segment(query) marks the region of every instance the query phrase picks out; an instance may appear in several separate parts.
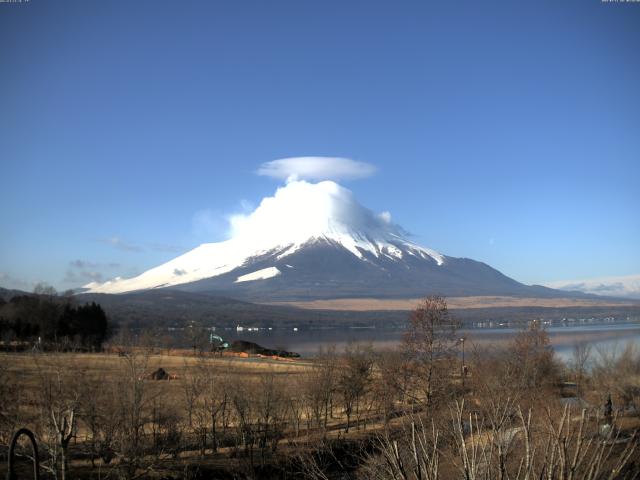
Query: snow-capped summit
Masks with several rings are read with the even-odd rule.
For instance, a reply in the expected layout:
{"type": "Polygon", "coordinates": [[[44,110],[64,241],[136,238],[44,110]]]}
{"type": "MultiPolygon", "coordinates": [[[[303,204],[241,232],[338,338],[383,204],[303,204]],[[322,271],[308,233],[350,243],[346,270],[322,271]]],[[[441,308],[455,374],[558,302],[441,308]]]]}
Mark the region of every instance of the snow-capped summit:
{"type": "MultiPolygon", "coordinates": [[[[91,283],[85,286],[92,293],[120,293],[130,291],[179,285],[221,275],[248,264],[254,259],[273,253],[278,261],[294,253],[304,246],[323,241],[342,247],[359,259],[366,261],[365,254],[400,259],[405,255],[412,255],[431,259],[439,265],[443,265],[444,257],[435,251],[421,247],[407,240],[402,229],[391,222],[389,213],[376,215],[356,201],[351,191],[332,181],[311,183],[302,180],[290,182],[277,190],[274,196],[263,199],[259,207],[249,215],[236,215],[231,218],[232,237],[224,242],[204,244],[164,264],[129,279],[118,278],[102,283],[91,283]]],[[[276,275],[258,276],[254,279],[265,279],[276,275]]]]}
{"type": "Polygon", "coordinates": [[[359,258],[363,258],[363,251],[373,253],[376,257],[380,254],[401,255],[395,244],[403,245],[425,253],[434,258],[438,263],[442,263],[443,257],[436,252],[421,248],[404,239],[402,229],[391,222],[389,214],[375,215],[356,201],[351,191],[332,181],[324,181],[316,184],[303,181],[293,181],[278,189],[274,196],[264,199],[256,210],[248,216],[236,216],[231,218],[233,235],[232,241],[251,250],[264,252],[285,246],[289,248],[279,256],[289,255],[311,240],[316,239],[325,239],[341,245],[359,258]]]}
{"type": "Polygon", "coordinates": [[[271,197],[265,198],[251,214],[231,217],[231,239],[222,242],[204,244],[168,262],[129,279],[118,278],[102,283],[90,283],[84,287],[94,293],[117,293],[160,288],[169,288],[200,292],[214,292],[254,300],[278,300],[347,297],[413,297],[433,293],[448,295],[550,295],[551,290],[525,286],[480,262],[446,256],[408,241],[406,232],[392,221],[389,213],[376,214],[357,202],[351,191],[332,181],[313,183],[302,180],[291,180],[271,197]]]}

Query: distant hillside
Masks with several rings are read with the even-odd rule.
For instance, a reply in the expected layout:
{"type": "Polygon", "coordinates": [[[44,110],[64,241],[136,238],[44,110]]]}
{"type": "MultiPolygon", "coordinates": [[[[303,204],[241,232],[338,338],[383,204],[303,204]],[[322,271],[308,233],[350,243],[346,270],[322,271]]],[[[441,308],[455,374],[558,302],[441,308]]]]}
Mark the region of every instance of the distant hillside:
{"type": "Polygon", "coordinates": [[[7,301],[14,297],[14,296],[21,295],[29,295],[30,293],[24,291],[13,289],[8,289],[0,287],[0,299],[7,301]]]}
{"type": "MultiPolygon", "coordinates": [[[[205,325],[232,326],[239,324],[247,326],[309,326],[326,328],[350,325],[376,325],[382,328],[393,328],[405,325],[409,310],[362,311],[306,309],[290,306],[256,304],[219,296],[161,289],[120,295],[100,294],[78,294],[78,301],[94,301],[102,305],[110,316],[116,321],[133,326],[178,326],[192,320],[205,325]]],[[[629,305],[587,306],[582,305],[562,307],[527,306],[451,309],[452,313],[463,322],[494,320],[498,321],[527,320],[538,318],[561,319],[565,317],[601,317],[614,316],[621,318],[628,316],[640,316],[640,304],[629,305]]]]}
{"type": "Polygon", "coordinates": [[[81,294],[77,296],[78,301],[83,302],[94,301],[102,305],[113,319],[120,323],[135,326],[155,325],[160,326],[181,325],[189,321],[195,321],[206,325],[233,326],[238,324],[260,326],[311,325],[326,326],[350,324],[394,323],[403,323],[406,319],[406,312],[365,312],[310,310],[295,307],[262,305],[236,300],[228,297],[161,289],[116,295],[106,294],[81,294]]]}
{"type": "MultiPolygon", "coordinates": [[[[81,304],[93,301],[101,305],[111,320],[119,324],[136,328],[180,326],[193,321],[206,325],[225,327],[230,327],[240,324],[245,326],[280,327],[292,326],[322,328],[375,325],[381,328],[398,328],[405,324],[409,313],[408,309],[366,311],[310,309],[281,305],[264,305],[242,301],[224,296],[160,289],[118,295],[106,294],[78,294],[75,300],[81,304]]],[[[475,308],[451,308],[453,315],[464,323],[489,320],[502,321],[524,321],[536,318],[559,319],[565,318],[616,317],[620,319],[629,317],[640,317],[640,304],[623,305],[580,305],[559,307],[537,306],[519,306],[475,308]]],[[[15,295],[32,295],[27,292],[0,288],[0,298],[7,300],[15,295]]]]}

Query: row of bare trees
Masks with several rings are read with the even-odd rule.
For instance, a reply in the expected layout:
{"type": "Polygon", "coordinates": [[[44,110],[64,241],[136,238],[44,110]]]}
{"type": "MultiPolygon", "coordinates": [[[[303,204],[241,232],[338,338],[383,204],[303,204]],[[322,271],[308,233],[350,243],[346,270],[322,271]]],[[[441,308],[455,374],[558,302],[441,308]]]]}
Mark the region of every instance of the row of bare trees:
{"type": "Polygon", "coordinates": [[[300,470],[309,478],[328,478],[327,470],[315,463],[314,450],[335,440],[357,438],[363,445],[360,473],[366,478],[387,479],[603,478],[602,473],[628,469],[635,453],[629,442],[616,446],[622,430],[611,428],[601,435],[602,419],[596,408],[592,412],[563,408],[559,401],[561,379],[575,378],[585,398],[592,394],[592,405],[600,405],[604,395],[614,392],[615,398],[635,398],[634,388],[640,377],[640,355],[632,349],[595,363],[583,352],[576,352],[569,370],[556,361],[546,333],[536,322],[503,345],[469,351],[468,368],[461,368],[457,325],[448,312],[443,298],[426,298],[412,314],[402,348],[378,353],[368,345],[351,344],[341,353],[329,347],[303,368],[243,370],[237,363],[203,356],[186,361],[178,380],[151,381],[150,352],[133,348],[117,357],[55,354],[32,354],[21,368],[0,367],[0,392],[7,400],[0,411],[0,443],[6,445],[14,428],[26,425],[34,429],[48,459],[42,464],[51,477],[65,480],[82,459],[89,459],[93,468],[108,476],[137,479],[173,458],[227,458],[255,472],[279,456],[297,457],[300,470]]]}
{"type": "Polygon", "coordinates": [[[578,413],[566,407],[555,417],[548,409],[545,415],[535,415],[530,408],[526,413],[517,407],[513,412],[513,422],[494,423],[488,418],[469,412],[463,402],[455,402],[451,408],[448,425],[437,427],[433,421],[427,424],[418,416],[408,418],[400,435],[392,436],[387,433],[379,438],[377,454],[370,456],[364,469],[366,478],[373,480],[432,480],[448,478],[470,480],[527,480],[531,479],[583,480],[637,478],[639,468],[630,461],[636,452],[636,441],[632,438],[625,438],[611,429],[604,434],[598,429],[598,420],[589,419],[585,410],[578,413]]]}
{"type": "MultiPolygon", "coordinates": [[[[387,379],[383,391],[373,389],[385,414],[385,427],[377,437],[374,448],[362,455],[365,460],[359,475],[372,480],[499,479],[596,479],[637,478],[640,472],[635,429],[640,405],[634,401],[640,379],[640,354],[635,346],[629,345],[622,351],[598,350],[595,357],[587,344],[576,347],[572,361],[565,365],[555,357],[547,332],[535,321],[507,342],[472,350],[468,368],[459,366],[457,324],[450,318],[443,298],[428,298],[418,307],[411,317],[402,354],[398,357],[386,356],[376,361],[375,368],[380,379],[387,379]],[[615,418],[626,413],[620,408],[608,417],[603,404],[612,394],[618,408],[631,403],[635,410],[631,418],[615,418]],[[563,397],[568,395],[573,403],[563,403],[563,397]],[[393,413],[402,413],[392,422],[393,413]]],[[[307,456],[307,477],[328,480],[327,469],[317,461],[318,456],[307,456]]]]}
{"type": "Polygon", "coordinates": [[[203,357],[196,362],[191,361],[177,381],[154,381],[150,379],[149,353],[129,353],[91,364],[81,355],[34,353],[22,358],[27,367],[23,371],[0,368],[0,389],[6,399],[0,413],[0,443],[8,445],[11,434],[20,426],[28,426],[34,430],[48,458],[41,465],[53,478],[68,478],[70,460],[88,457],[93,465],[102,469],[112,466],[123,478],[133,478],[156,465],[162,457],[177,456],[186,451],[197,451],[202,455],[214,454],[222,448],[229,455],[245,459],[251,466],[262,465],[274,454],[285,435],[291,439],[307,438],[311,435],[324,435],[331,427],[349,431],[355,422],[360,427],[364,415],[370,415],[375,404],[372,397],[374,355],[370,348],[353,345],[342,357],[331,350],[321,355],[316,365],[295,373],[280,373],[268,369],[258,374],[246,374],[223,361],[203,357]]]}

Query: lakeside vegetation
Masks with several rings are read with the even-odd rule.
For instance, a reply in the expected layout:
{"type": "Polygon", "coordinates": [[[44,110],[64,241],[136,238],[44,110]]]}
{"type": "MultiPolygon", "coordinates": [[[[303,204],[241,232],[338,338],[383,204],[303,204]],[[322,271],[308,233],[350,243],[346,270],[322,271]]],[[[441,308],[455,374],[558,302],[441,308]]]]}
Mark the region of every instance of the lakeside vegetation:
{"type": "MultiPolygon", "coordinates": [[[[150,337],[113,336],[104,353],[50,352],[7,353],[0,356],[0,396],[4,399],[0,417],[0,443],[4,460],[12,433],[23,425],[33,430],[40,445],[44,478],[308,478],[417,479],[633,478],[640,473],[640,458],[635,431],[640,423],[640,352],[631,345],[620,354],[592,350],[584,344],[577,347],[569,365],[560,363],[555,357],[546,332],[535,322],[504,344],[467,351],[464,365],[460,356],[462,344],[457,321],[450,314],[443,298],[426,298],[411,315],[402,347],[391,351],[374,351],[369,345],[351,344],[341,353],[329,347],[308,361],[229,357],[200,350],[159,349],[150,337]],[[169,380],[154,380],[161,367],[169,380]]],[[[18,468],[24,474],[29,468],[24,457],[18,468]]]]}

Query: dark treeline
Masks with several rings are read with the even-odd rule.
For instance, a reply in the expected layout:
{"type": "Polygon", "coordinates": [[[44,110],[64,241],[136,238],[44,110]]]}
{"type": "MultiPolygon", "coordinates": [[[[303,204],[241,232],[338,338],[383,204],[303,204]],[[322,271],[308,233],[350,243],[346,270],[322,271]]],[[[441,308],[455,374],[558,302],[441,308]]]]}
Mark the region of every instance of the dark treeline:
{"type": "Polygon", "coordinates": [[[111,330],[107,316],[101,306],[93,302],[82,305],[76,305],[72,295],[58,296],[54,290],[50,289],[45,292],[38,291],[32,295],[16,295],[7,302],[0,299],[0,338],[7,343],[12,341],[29,342],[36,342],[44,346],[51,345],[65,348],[100,349],[103,343],[107,338],[111,330]]]}

